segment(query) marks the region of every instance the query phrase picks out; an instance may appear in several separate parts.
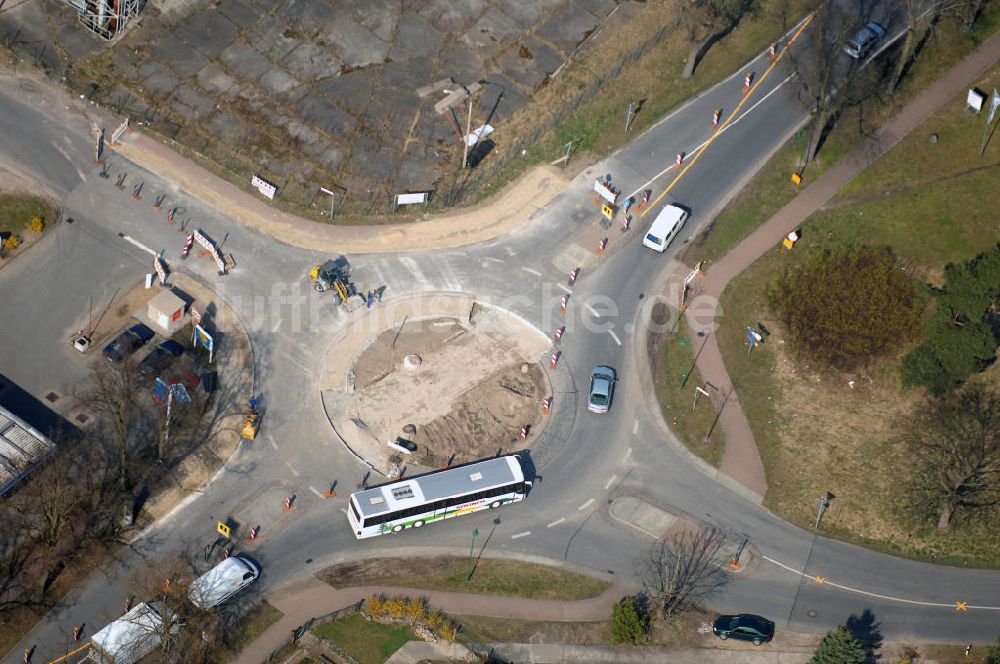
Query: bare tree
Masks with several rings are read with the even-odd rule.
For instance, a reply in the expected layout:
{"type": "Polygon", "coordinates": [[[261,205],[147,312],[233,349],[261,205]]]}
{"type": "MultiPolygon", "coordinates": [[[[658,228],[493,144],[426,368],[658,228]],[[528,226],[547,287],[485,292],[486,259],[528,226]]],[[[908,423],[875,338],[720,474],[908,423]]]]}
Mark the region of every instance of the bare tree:
{"type": "Polygon", "coordinates": [[[968,0],[965,4],[965,9],[963,23],[963,28],[966,33],[971,32],[975,24],[981,16],[981,12],[986,3],[986,0],[968,0]]]}
{"type": "Polygon", "coordinates": [[[681,19],[687,28],[691,46],[682,74],[683,78],[691,78],[695,69],[711,47],[735,29],[743,18],[758,11],[759,7],[759,0],[683,0],[680,4],[681,19]]]}
{"type": "Polygon", "coordinates": [[[906,71],[912,64],[916,57],[919,47],[934,28],[944,8],[944,0],[932,0],[929,4],[920,0],[902,0],[906,23],[904,38],[899,48],[898,56],[892,72],[889,76],[885,92],[890,95],[894,93],[906,71]],[[921,23],[926,26],[918,40],[919,27],[921,23]]]}
{"type": "Polygon", "coordinates": [[[938,530],[949,530],[955,515],[1000,504],[1000,397],[979,387],[970,387],[962,392],[931,403],[909,419],[905,425],[904,442],[914,465],[911,481],[916,495],[916,506],[925,508],[936,514],[938,530]]]}
{"type": "MultiPolygon", "coordinates": [[[[846,3],[826,3],[816,11],[815,16],[804,32],[797,48],[788,50],[788,58],[796,74],[795,79],[798,83],[800,100],[812,116],[809,142],[803,156],[803,164],[812,163],[837,118],[845,109],[859,104],[877,95],[878,84],[884,73],[874,62],[848,59],[842,52],[842,44],[846,36],[855,26],[855,18],[848,14],[846,3]]],[[[790,13],[786,4],[786,23],[790,13]]]]}
{"type": "Polygon", "coordinates": [[[31,536],[29,527],[7,507],[6,506],[0,514],[0,611],[6,611],[18,606],[31,604],[31,592],[35,582],[29,563],[37,554],[39,547],[31,536]]]}
{"type": "Polygon", "coordinates": [[[124,492],[128,490],[128,475],[129,443],[133,426],[139,418],[139,410],[137,400],[139,385],[139,375],[134,362],[127,358],[118,364],[102,361],[95,364],[92,370],[89,384],[78,398],[81,402],[104,420],[111,429],[117,448],[119,489],[124,492]]]}
{"type": "Polygon", "coordinates": [[[720,565],[719,551],[724,539],[716,530],[687,530],[658,541],[646,557],[637,564],[637,571],[653,609],[665,617],[681,613],[716,591],[726,582],[727,576],[720,565]]]}

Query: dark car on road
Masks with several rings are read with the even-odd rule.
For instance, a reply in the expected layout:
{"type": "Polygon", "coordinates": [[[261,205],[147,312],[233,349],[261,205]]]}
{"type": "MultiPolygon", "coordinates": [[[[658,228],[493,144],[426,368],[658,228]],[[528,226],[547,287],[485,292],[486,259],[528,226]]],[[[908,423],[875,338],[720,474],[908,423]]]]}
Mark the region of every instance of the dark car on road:
{"type": "Polygon", "coordinates": [[[147,343],[154,337],[154,332],[142,324],[136,324],[121,333],[110,343],[104,348],[103,353],[106,358],[112,362],[121,362],[147,343]]]}
{"type": "Polygon", "coordinates": [[[860,28],[853,38],[847,40],[844,45],[843,49],[849,56],[855,59],[861,59],[866,57],[876,42],[885,36],[886,32],[882,26],[874,22],[869,22],[864,27],[860,28]]]}
{"type": "Polygon", "coordinates": [[[183,351],[183,347],[175,341],[171,340],[166,340],[153,349],[143,360],[139,366],[139,370],[142,375],[148,375],[162,371],[171,365],[175,359],[181,355],[183,351]]]}
{"type": "Polygon", "coordinates": [[[773,638],[775,624],[771,621],[755,614],[739,614],[737,615],[723,615],[718,617],[713,624],[713,631],[719,638],[724,640],[729,638],[751,642],[755,645],[770,642],[773,638]]]}

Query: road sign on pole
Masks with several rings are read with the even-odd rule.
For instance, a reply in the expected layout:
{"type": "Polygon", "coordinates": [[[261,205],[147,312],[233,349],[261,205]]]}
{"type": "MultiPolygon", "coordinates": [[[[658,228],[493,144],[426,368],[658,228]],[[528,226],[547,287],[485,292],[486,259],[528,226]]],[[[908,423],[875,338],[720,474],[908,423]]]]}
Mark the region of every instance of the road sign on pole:
{"type": "Polygon", "coordinates": [[[231,528],[226,524],[222,522],[217,522],[217,530],[223,537],[229,538],[231,534],[231,528]]]}

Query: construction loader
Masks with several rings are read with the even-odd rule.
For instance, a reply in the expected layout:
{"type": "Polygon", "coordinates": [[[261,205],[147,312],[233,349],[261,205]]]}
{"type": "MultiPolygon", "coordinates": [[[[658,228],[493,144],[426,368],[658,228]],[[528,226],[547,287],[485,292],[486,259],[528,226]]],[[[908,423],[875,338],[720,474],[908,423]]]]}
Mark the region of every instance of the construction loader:
{"type": "Polygon", "coordinates": [[[334,291],[338,296],[341,304],[345,304],[351,296],[356,294],[355,288],[350,282],[350,268],[346,259],[342,257],[335,260],[328,260],[321,265],[314,266],[310,272],[310,278],[316,291],[321,293],[330,290],[334,291]]]}

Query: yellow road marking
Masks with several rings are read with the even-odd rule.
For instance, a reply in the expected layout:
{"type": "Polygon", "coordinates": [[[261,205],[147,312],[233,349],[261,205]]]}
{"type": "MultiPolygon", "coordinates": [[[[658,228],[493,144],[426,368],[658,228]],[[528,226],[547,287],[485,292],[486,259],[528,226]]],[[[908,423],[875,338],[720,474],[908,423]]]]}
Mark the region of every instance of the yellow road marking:
{"type": "Polygon", "coordinates": [[[704,144],[691,158],[683,168],[657,198],[644,209],[640,216],[644,216],[655,207],[658,202],[667,194],[696,162],[714,141],[738,114],[740,110],[753,93],[766,79],[794,42],[809,24],[815,16],[816,12],[812,12],[806,19],[795,34],[790,38],[759,79],[750,88],[727,118],[719,124],[710,137],[704,144]]]}

